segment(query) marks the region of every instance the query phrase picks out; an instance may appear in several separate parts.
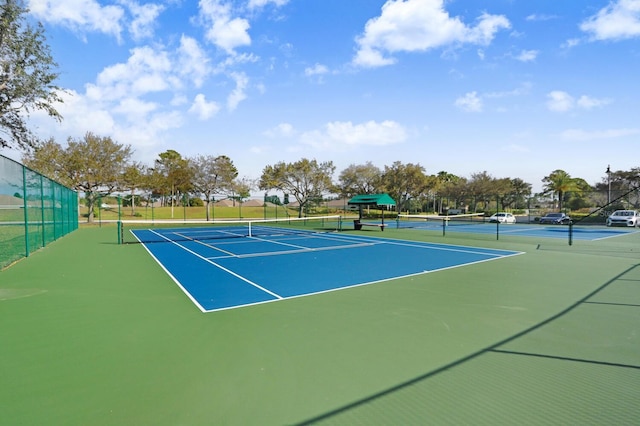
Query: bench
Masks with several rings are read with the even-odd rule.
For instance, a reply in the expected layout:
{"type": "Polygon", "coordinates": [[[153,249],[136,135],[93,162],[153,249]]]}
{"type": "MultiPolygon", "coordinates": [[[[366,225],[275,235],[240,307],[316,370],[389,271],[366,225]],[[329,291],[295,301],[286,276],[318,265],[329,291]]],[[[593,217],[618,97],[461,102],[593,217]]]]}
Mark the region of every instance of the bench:
{"type": "Polygon", "coordinates": [[[381,231],[384,231],[384,227],[388,225],[381,223],[370,223],[362,222],[359,220],[354,220],[354,229],[357,230],[361,230],[363,226],[376,227],[380,228],[381,231]]]}

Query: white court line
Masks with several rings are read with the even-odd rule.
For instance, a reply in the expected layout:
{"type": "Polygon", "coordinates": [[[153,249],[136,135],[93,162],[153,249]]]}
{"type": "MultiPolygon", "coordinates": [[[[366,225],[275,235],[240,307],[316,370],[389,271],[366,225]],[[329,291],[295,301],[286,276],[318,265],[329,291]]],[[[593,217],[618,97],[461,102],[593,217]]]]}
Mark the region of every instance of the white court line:
{"type": "Polygon", "coordinates": [[[306,248],[304,247],[300,249],[279,251],[271,252],[262,252],[245,254],[235,255],[237,254],[232,254],[228,256],[209,257],[209,259],[217,259],[240,258],[261,257],[294,254],[323,251],[336,250],[348,249],[366,247],[377,245],[372,243],[360,243],[358,244],[353,244],[346,246],[337,246],[313,248],[306,248]]]}
{"type": "MultiPolygon", "coordinates": [[[[232,256],[235,254],[234,253],[222,249],[216,246],[208,244],[202,241],[196,241],[197,243],[209,248],[212,249],[219,251],[228,255],[228,256],[232,256]]],[[[211,258],[213,257],[208,257],[211,258]]]]}
{"type": "MultiPolygon", "coordinates": [[[[387,244],[405,246],[426,249],[447,251],[467,253],[487,255],[498,257],[508,257],[515,254],[522,254],[525,252],[515,252],[511,250],[493,249],[485,249],[478,247],[470,247],[440,243],[413,242],[406,240],[398,240],[382,237],[358,237],[354,236],[352,239],[359,241],[370,241],[375,240],[379,241],[378,244],[387,244]],[[510,253],[507,255],[497,254],[497,252],[501,252],[510,253]],[[475,249],[481,251],[470,250],[475,249]]],[[[344,238],[351,239],[349,236],[345,235],[344,238]]]]}
{"type": "Polygon", "coordinates": [[[301,253],[308,252],[354,248],[370,246],[378,243],[371,242],[354,244],[349,240],[334,238],[328,238],[319,233],[315,234],[301,235],[297,234],[286,239],[287,241],[309,239],[320,239],[332,241],[338,240],[352,243],[347,246],[315,247],[309,247],[301,245],[293,244],[280,240],[274,240],[257,237],[248,237],[249,242],[245,240],[245,243],[249,243],[252,241],[274,244],[293,248],[295,250],[287,250],[271,252],[260,252],[245,254],[236,254],[230,251],[220,249],[214,245],[203,243],[202,244],[208,247],[216,249],[228,255],[229,256],[210,256],[206,258],[211,259],[244,258],[254,257],[270,256],[301,253]]]}
{"type": "Polygon", "coordinates": [[[634,234],[640,232],[640,231],[637,230],[635,231],[620,232],[619,234],[615,235],[607,236],[591,240],[594,241],[598,241],[606,239],[622,237],[622,236],[634,234]]]}
{"type": "MultiPolygon", "coordinates": [[[[524,254],[526,252],[509,252],[509,255],[498,255],[494,257],[467,263],[463,263],[431,270],[426,270],[418,272],[376,280],[333,288],[307,293],[284,297],[282,300],[295,299],[303,297],[311,296],[349,289],[390,281],[442,271],[466,266],[476,264],[483,263],[503,258],[524,254]]],[[[276,302],[279,300],[266,300],[268,301],[263,301],[212,309],[203,312],[207,313],[253,306],[268,303],[276,302]]]]}
{"type": "Polygon", "coordinates": [[[185,247],[177,242],[173,241],[154,231],[150,230],[152,232],[165,239],[169,242],[175,245],[201,259],[228,273],[241,280],[279,299],[283,299],[283,297],[265,288],[226,268],[216,263],[185,247]]]}

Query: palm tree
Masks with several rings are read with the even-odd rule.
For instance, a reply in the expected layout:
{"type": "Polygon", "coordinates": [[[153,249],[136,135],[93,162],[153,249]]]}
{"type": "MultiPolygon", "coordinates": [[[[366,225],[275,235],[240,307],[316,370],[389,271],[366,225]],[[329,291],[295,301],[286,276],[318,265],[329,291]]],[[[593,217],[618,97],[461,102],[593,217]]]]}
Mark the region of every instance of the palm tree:
{"type": "Polygon", "coordinates": [[[562,170],[555,170],[550,175],[543,178],[542,181],[545,185],[544,186],[545,192],[557,193],[559,204],[559,210],[562,210],[564,194],[571,191],[580,191],[580,187],[577,179],[573,178],[566,172],[562,170]]]}

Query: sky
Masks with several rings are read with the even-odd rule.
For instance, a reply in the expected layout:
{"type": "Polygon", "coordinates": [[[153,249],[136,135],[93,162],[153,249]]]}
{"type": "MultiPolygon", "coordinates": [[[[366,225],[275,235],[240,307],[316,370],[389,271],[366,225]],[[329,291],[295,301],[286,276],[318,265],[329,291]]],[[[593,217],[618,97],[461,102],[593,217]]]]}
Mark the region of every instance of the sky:
{"type": "Polygon", "coordinates": [[[521,178],[540,192],[543,178],[558,168],[593,185],[604,180],[609,164],[612,171],[640,167],[640,124],[638,108],[640,95],[640,0],[488,0],[159,0],[26,0],[30,18],[42,23],[60,75],[57,85],[64,89],[64,103],[56,106],[65,119],[60,124],[39,112],[29,118],[38,136],[65,144],[68,138],[82,138],[88,131],[132,147],[134,160],[151,166],[160,153],[173,148],[184,157],[226,155],[232,159],[242,178],[258,179],[265,166],[307,158],[335,163],[335,180],[348,165],[370,162],[381,168],[396,161],[422,165],[428,175],[444,171],[466,178],[483,171],[496,178],[521,178]]]}

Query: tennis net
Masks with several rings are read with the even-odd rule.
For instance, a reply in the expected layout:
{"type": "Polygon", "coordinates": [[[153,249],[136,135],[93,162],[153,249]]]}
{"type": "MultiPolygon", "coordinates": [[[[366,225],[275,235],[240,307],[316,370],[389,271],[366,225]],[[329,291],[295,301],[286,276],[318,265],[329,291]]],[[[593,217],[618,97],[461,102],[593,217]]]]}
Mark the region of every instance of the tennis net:
{"type": "Polygon", "coordinates": [[[422,215],[400,214],[398,215],[396,220],[397,228],[430,228],[446,226],[461,225],[468,225],[485,223],[485,217],[484,213],[474,213],[470,214],[450,215],[422,215]]]}
{"type": "Polygon", "coordinates": [[[142,220],[129,220],[119,221],[118,232],[118,242],[122,244],[137,243],[153,243],[166,242],[197,241],[251,237],[255,238],[301,234],[309,234],[327,232],[336,232],[341,230],[341,215],[297,218],[273,219],[194,221],[157,220],[152,221],[142,220]]]}

